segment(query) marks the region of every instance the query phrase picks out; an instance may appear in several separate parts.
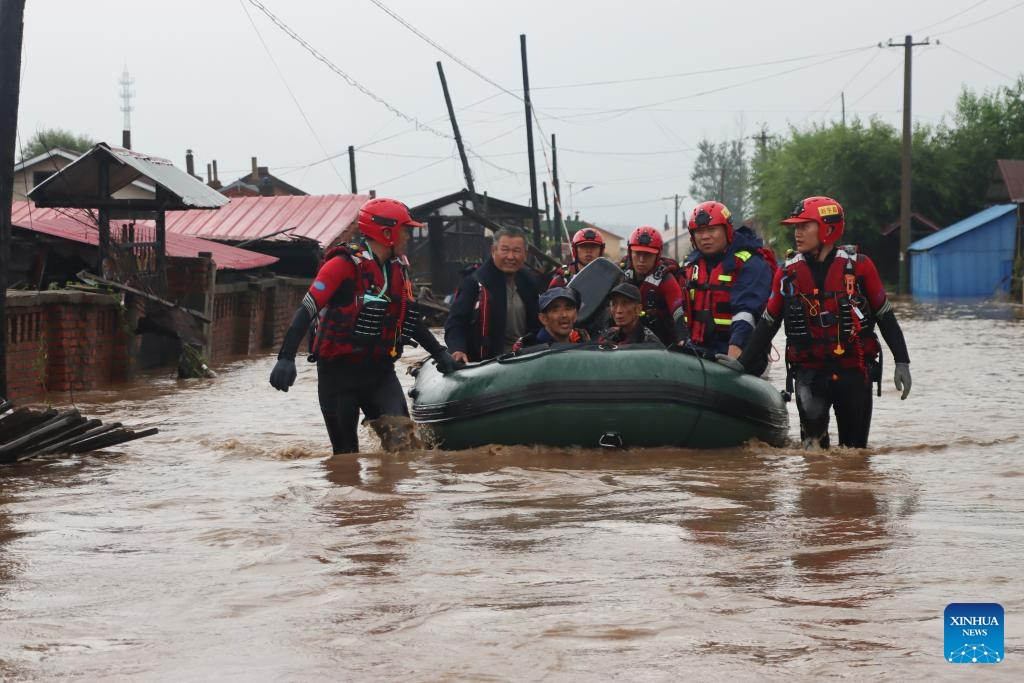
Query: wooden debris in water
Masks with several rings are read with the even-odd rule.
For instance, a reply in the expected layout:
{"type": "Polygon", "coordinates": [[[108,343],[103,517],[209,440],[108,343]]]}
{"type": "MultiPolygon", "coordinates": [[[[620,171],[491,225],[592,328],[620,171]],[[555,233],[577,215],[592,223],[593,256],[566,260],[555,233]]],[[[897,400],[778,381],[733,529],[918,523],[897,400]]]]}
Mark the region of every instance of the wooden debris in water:
{"type": "Polygon", "coordinates": [[[158,433],[157,427],[136,431],[117,422],[105,425],[98,419],[91,419],[81,415],[77,409],[58,410],[53,408],[35,409],[25,407],[17,408],[5,400],[0,399],[0,464],[12,463],[36,456],[57,453],[80,453],[102,449],[158,433]]]}

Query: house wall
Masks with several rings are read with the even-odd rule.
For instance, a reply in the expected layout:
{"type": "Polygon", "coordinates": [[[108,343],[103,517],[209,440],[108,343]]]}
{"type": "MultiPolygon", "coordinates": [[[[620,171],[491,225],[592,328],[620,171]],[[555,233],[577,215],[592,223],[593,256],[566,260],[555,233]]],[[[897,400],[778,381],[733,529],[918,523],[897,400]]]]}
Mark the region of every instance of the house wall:
{"type": "Polygon", "coordinates": [[[72,162],[61,156],[53,155],[46,159],[15,172],[13,176],[13,201],[23,201],[27,199],[27,193],[34,187],[33,176],[34,172],[57,172],[72,162]]]}
{"type": "Polygon", "coordinates": [[[124,378],[125,360],[135,339],[125,329],[119,300],[108,295],[71,291],[24,292],[9,290],[7,296],[7,352],[8,398],[14,402],[48,398],[54,394],[92,389],[124,378]]]}
{"type": "MultiPolygon", "coordinates": [[[[215,364],[242,355],[252,355],[276,351],[280,345],[295,313],[309,287],[309,280],[294,278],[271,277],[252,281],[217,285],[215,289],[211,359],[215,364]]],[[[300,350],[306,347],[300,344],[300,350]]]]}
{"type": "Polygon", "coordinates": [[[1016,212],[1010,212],[927,251],[911,253],[911,290],[914,297],[943,299],[960,298],[986,298],[1010,291],[1016,224],[1016,212]]]}
{"type": "MultiPolygon", "coordinates": [[[[148,365],[141,362],[144,348],[142,337],[134,335],[135,321],[144,312],[145,300],[130,294],[124,298],[129,310],[122,309],[120,296],[65,290],[30,292],[7,291],[7,367],[9,399],[17,403],[38,400],[67,401],[69,393],[95,389],[131,379],[137,367],[175,367],[178,354],[171,353],[148,365]]],[[[197,310],[212,311],[213,324],[205,327],[209,343],[205,355],[209,364],[221,363],[243,356],[276,352],[310,283],[308,279],[269,277],[217,285],[209,292],[210,307],[191,305],[197,310]]],[[[168,282],[171,299],[183,302],[207,295],[200,283],[210,281],[208,268],[214,267],[210,259],[177,259],[169,265],[168,282]]],[[[300,354],[307,348],[304,341],[300,346],[300,354]]]]}

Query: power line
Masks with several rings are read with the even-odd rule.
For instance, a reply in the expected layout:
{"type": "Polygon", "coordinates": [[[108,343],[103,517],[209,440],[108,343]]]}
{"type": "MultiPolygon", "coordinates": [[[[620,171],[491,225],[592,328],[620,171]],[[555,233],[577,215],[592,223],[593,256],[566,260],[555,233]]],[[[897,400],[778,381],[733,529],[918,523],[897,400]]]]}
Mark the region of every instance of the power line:
{"type": "MultiPolygon", "coordinates": [[[[300,36],[258,0],[246,0],[262,12],[277,26],[291,38],[322,63],[352,86],[386,108],[397,116],[413,124],[415,130],[422,130],[447,140],[454,140],[453,136],[445,133],[421,121],[417,118],[404,113],[357,81],[317,50],[300,36]]],[[[499,166],[476,155],[484,162],[507,173],[514,174],[517,172],[499,166]]]]}
{"type": "Polygon", "coordinates": [[[679,78],[697,75],[702,75],[754,68],[792,62],[846,54],[866,50],[872,45],[798,57],[775,60],[703,70],[684,72],[655,76],[647,76],[609,80],[535,87],[534,90],[567,89],[589,87],[679,78]]]}
{"type": "Polygon", "coordinates": [[[946,47],[962,57],[971,61],[1011,81],[1015,80],[1014,77],[1009,75],[974,58],[964,53],[949,45],[948,41],[944,40],[940,43],[942,47],[946,47]]]}
{"type": "Polygon", "coordinates": [[[383,106],[397,116],[407,121],[415,126],[416,130],[423,130],[446,139],[454,139],[451,135],[446,134],[412,116],[406,114],[370,90],[340,68],[306,41],[275,15],[258,0],[246,0],[251,4],[265,14],[268,18],[291,38],[332,71],[343,78],[347,83],[383,106]]]}
{"type": "Polygon", "coordinates": [[[979,0],[965,9],[941,20],[920,28],[910,31],[910,34],[920,33],[929,29],[947,22],[966,13],[980,5],[985,4],[989,0],[979,0]]]}
{"type": "Polygon", "coordinates": [[[970,23],[956,28],[938,32],[934,35],[944,35],[965,29],[990,20],[1020,7],[1024,5],[1024,1],[989,16],[970,23]]]}
{"type": "Polygon", "coordinates": [[[816,113],[820,112],[823,113],[828,109],[837,98],[842,96],[842,94],[858,76],[866,70],[881,53],[877,51],[873,51],[867,62],[840,88],[838,92],[828,99],[816,113]]]}
{"type": "Polygon", "coordinates": [[[694,148],[664,150],[658,151],[642,151],[634,152],[612,151],[583,150],[570,148],[560,147],[560,152],[568,152],[581,154],[607,156],[650,156],[685,153],[694,151],[694,148]]]}
{"type": "Polygon", "coordinates": [[[615,208],[625,206],[631,206],[656,203],[664,201],[667,198],[661,197],[656,198],[618,203],[594,205],[586,205],[575,207],[576,208],[584,209],[615,208]]]}
{"type": "MultiPolygon", "coordinates": [[[[838,56],[834,56],[830,59],[796,67],[771,74],[703,91],[646,104],[638,105],[631,107],[601,110],[585,114],[571,115],[565,118],[578,118],[611,114],[612,116],[603,120],[610,120],[635,111],[648,109],[670,103],[704,96],[758,82],[767,80],[810,68],[816,67],[852,54],[850,50],[838,56]]],[[[857,50],[874,49],[875,45],[870,48],[861,48],[857,50]]]]}
{"type": "MultiPolygon", "coordinates": [[[[292,100],[324,155],[326,159],[332,160],[323,143],[287,81],[280,67],[258,29],[243,0],[239,0],[240,4],[257,36],[290,96],[292,100]]],[[[330,165],[341,183],[352,191],[351,185],[344,179],[332,161],[330,165]]]]}

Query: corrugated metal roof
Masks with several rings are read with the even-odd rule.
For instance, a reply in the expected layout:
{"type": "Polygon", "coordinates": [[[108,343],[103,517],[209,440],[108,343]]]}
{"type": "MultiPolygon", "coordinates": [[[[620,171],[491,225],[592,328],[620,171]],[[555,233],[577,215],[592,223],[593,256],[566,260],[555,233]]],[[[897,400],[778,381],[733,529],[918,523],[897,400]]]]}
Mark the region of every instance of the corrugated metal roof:
{"type": "Polygon", "coordinates": [[[997,161],[997,166],[1006,186],[1007,193],[1009,201],[1020,203],[1024,203],[1024,160],[1011,160],[1001,159],[997,161]]]}
{"type": "Polygon", "coordinates": [[[951,225],[934,234],[913,242],[907,249],[912,252],[921,252],[929,250],[1016,210],[1017,204],[1004,204],[993,206],[951,225]]]}
{"type": "Polygon", "coordinates": [[[189,210],[166,214],[167,231],[211,239],[239,241],[257,239],[288,228],[293,230],[268,239],[287,240],[294,236],[313,239],[325,247],[338,238],[355,221],[359,209],[370,197],[366,195],[340,195],[249,197],[232,198],[228,205],[215,212],[189,210]]]}
{"type": "MultiPolygon", "coordinates": [[[[98,245],[99,231],[86,211],[74,209],[60,210],[36,207],[29,201],[12,201],[12,226],[85,244],[98,245]]],[[[267,266],[279,260],[275,257],[198,238],[173,233],[168,230],[166,236],[166,253],[172,257],[196,257],[201,252],[211,252],[218,270],[243,270],[267,266]]]]}
{"type": "Polygon", "coordinates": [[[141,178],[147,179],[166,191],[172,200],[165,208],[172,210],[178,208],[219,208],[228,202],[226,197],[175,166],[166,159],[144,155],[134,151],[100,143],[32,190],[29,195],[34,201],[47,206],[82,206],[89,202],[107,199],[98,195],[97,182],[101,160],[109,158],[111,162],[109,176],[109,191],[112,193],[141,178]]]}

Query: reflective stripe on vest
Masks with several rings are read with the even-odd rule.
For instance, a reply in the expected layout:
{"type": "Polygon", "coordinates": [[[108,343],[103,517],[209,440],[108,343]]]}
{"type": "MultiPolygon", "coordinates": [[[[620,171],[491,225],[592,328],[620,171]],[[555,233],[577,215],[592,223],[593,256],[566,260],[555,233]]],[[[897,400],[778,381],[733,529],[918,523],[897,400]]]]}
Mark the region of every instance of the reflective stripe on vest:
{"type": "Polygon", "coordinates": [[[731,335],[731,325],[735,318],[732,313],[731,304],[731,290],[742,266],[752,257],[752,252],[743,249],[732,254],[734,258],[728,275],[725,271],[725,265],[728,261],[728,257],[724,258],[709,271],[701,257],[686,267],[681,283],[689,293],[684,313],[684,319],[690,329],[691,337],[696,344],[709,344],[713,337],[726,343],[731,335]]]}

